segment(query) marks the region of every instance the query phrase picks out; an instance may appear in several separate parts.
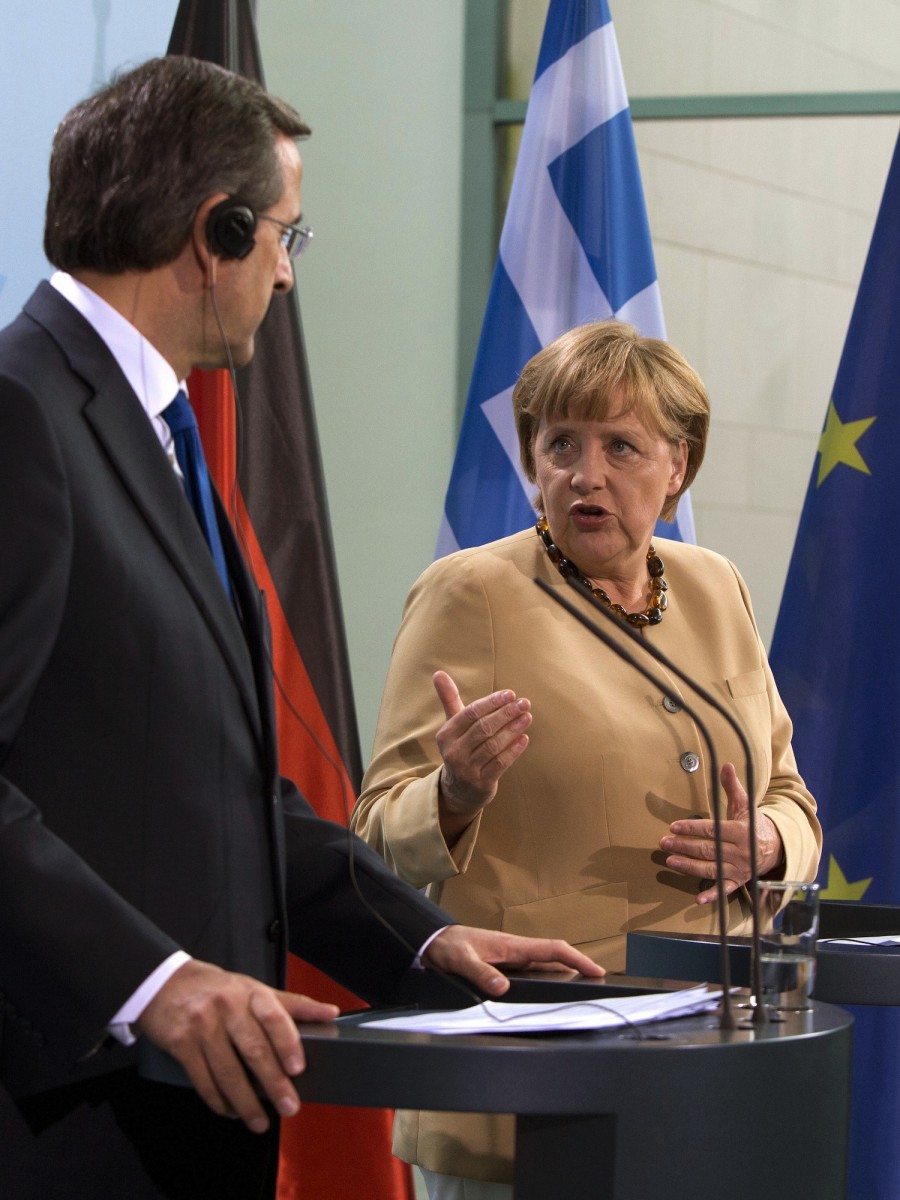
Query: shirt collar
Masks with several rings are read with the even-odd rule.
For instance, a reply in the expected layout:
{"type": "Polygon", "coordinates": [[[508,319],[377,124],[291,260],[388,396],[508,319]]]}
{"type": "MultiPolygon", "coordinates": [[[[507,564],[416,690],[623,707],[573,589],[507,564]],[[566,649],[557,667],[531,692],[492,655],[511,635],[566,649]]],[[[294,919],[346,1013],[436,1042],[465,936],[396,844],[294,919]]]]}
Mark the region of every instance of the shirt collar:
{"type": "Polygon", "coordinates": [[[173,368],[154,346],[123,316],[96,293],[65,272],[57,271],[51,277],[50,284],[80,312],[107,346],[154,425],[163,409],[173,400],[179,387],[186,389],[183,381],[179,381],[173,368]]]}

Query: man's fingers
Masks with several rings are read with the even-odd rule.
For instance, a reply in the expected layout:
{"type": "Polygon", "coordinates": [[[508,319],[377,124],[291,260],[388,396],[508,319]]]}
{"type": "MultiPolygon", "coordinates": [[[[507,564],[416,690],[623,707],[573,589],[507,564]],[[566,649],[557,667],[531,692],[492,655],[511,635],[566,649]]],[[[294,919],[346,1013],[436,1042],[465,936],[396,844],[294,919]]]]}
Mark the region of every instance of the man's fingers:
{"type": "Polygon", "coordinates": [[[270,1122],[259,1096],[264,1096],[282,1117],[291,1117],[299,1111],[300,1102],[290,1077],[300,1074],[305,1068],[305,1057],[295,1021],[332,1021],[340,1012],[334,1005],[260,986],[251,990],[246,1013],[241,1014],[227,1025],[228,1040],[213,1042],[208,1050],[207,1063],[212,1082],[230,1110],[254,1132],[265,1132],[270,1122]]]}
{"type": "Polygon", "coordinates": [[[491,963],[472,954],[469,960],[458,968],[455,973],[460,974],[479,990],[492,996],[501,996],[510,988],[510,980],[491,963]]]}
{"type": "Polygon", "coordinates": [[[528,939],[529,942],[538,941],[537,946],[531,944],[523,951],[531,956],[529,965],[534,968],[551,970],[563,966],[590,977],[600,977],[606,974],[605,969],[563,940],[554,940],[528,939]]]}
{"type": "MultiPolygon", "coordinates": [[[[287,1010],[282,997],[275,993],[255,992],[250,996],[249,1011],[256,1024],[266,1034],[266,1043],[257,1045],[256,1039],[251,1044],[251,1053],[259,1052],[265,1062],[267,1057],[265,1051],[270,1048],[279,1072],[291,1076],[301,1073],[305,1066],[305,1060],[301,1043],[294,1020],[287,1010]]],[[[244,1058],[248,1066],[259,1077],[253,1060],[244,1058]]],[[[254,1033],[256,1025],[250,1028],[254,1033]]]]}
{"type": "Polygon", "coordinates": [[[195,1046],[191,1046],[183,1055],[178,1055],[173,1047],[172,1052],[178,1059],[188,1078],[201,1099],[217,1115],[233,1119],[237,1117],[237,1113],[220,1089],[211,1071],[205,1055],[195,1046]]]}
{"type": "Polygon", "coordinates": [[[286,1073],[291,1076],[299,1074],[305,1069],[305,1057],[301,1041],[297,1032],[295,1022],[332,1022],[341,1014],[338,1006],[331,1003],[318,1001],[297,993],[279,992],[275,994],[290,1017],[289,1028],[283,1031],[280,1024],[277,1031],[271,1035],[273,1043],[286,1073]]]}
{"type": "Polygon", "coordinates": [[[329,1021],[339,1014],[335,1006],[270,988],[249,977],[229,973],[194,959],[179,969],[146,1008],[138,1022],[142,1032],[180,1061],[200,1096],[215,1113],[238,1116],[253,1132],[265,1132],[270,1122],[262,1100],[267,1100],[282,1116],[291,1116],[299,1110],[299,1099],[290,1078],[304,1070],[305,1060],[295,1021],[329,1021]]]}
{"type": "MultiPolygon", "coordinates": [[[[238,1054],[257,1086],[281,1116],[290,1117],[299,1112],[300,1102],[290,1078],[305,1069],[305,1058],[295,1020],[320,1021],[333,1020],[338,1014],[337,1006],[261,987],[251,992],[247,1013],[228,1030],[238,1054]]],[[[249,1097],[239,1078],[233,1076],[231,1059],[225,1058],[223,1068],[227,1073],[224,1079],[218,1079],[219,1085],[239,1116],[255,1131],[266,1127],[268,1123],[255,1095],[249,1097]],[[260,1116],[267,1122],[263,1127],[260,1116]]]]}
{"type": "Polygon", "coordinates": [[[334,1020],[341,1014],[338,1006],[329,1002],[319,1001],[302,994],[275,990],[274,994],[294,1021],[313,1022],[329,1022],[334,1020]]]}
{"type": "Polygon", "coordinates": [[[283,1116],[290,1116],[299,1110],[299,1102],[293,1088],[278,1066],[271,1045],[261,1033],[250,1033],[236,1028],[229,1031],[229,1036],[212,1040],[205,1048],[208,1071],[218,1093],[222,1096],[230,1111],[254,1133],[264,1133],[269,1127],[270,1121],[258,1093],[262,1093],[283,1116]]]}
{"type": "Polygon", "coordinates": [[[237,1055],[231,1035],[225,1030],[222,1015],[213,1009],[203,1012],[195,1007],[189,1020],[174,1022],[170,1037],[160,1043],[182,1066],[199,1096],[213,1112],[226,1117],[239,1117],[255,1132],[264,1132],[270,1122],[251,1086],[245,1069],[237,1055]]]}
{"type": "Polygon", "coordinates": [[[605,970],[564,941],[522,937],[464,926],[450,926],[434,939],[426,953],[425,960],[444,970],[460,974],[489,995],[502,995],[510,983],[497,966],[524,969],[539,967],[543,969],[567,968],[591,977],[599,977],[605,974],[605,970]]]}

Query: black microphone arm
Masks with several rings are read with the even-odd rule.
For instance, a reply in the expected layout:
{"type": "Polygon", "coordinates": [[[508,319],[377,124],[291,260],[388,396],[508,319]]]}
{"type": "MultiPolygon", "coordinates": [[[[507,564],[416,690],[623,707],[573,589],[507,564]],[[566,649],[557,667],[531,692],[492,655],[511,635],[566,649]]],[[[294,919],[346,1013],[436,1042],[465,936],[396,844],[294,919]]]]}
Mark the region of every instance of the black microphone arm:
{"type": "MultiPolygon", "coordinates": [[[[756,830],[755,775],[752,752],[745,732],[733,714],[707,689],[688,675],[655,646],[648,642],[596,598],[587,586],[574,577],[566,577],[566,582],[588,601],[592,607],[641,648],[642,653],[649,656],[684,683],[725,720],[738,737],[745,759],[745,777],[749,803],[750,847],[750,874],[749,886],[752,922],[752,1022],[758,1026],[768,1023],[768,1015],[762,1002],[760,967],[760,935],[756,830]]],[[[720,784],[717,759],[709,730],[696,710],[679,697],[671,695],[667,682],[661,680],[622,645],[541,578],[533,581],[560,606],[665,695],[682,704],[686,713],[695,721],[707,746],[711,765],[712,805],[717,876],[716,883],[719,912],[721,975],[724,993],[722,1019],[722,1028],[735,1028],[730,1003],[730,973],[728,953],[727,902],[724,890],[721,826],[721,815],[716,801],[720,784]]]]}

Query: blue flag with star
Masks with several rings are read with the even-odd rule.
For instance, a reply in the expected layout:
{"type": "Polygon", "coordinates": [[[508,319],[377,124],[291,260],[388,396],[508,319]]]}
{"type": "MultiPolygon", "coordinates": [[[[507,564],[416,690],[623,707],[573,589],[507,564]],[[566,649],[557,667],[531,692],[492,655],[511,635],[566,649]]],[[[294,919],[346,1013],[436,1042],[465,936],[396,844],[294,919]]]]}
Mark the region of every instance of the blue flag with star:
{"type": "MultiPolygon", "coordinates": [[[[514,533],[536,520],[531,501],[536,491],[521,469],[511,401],[512,389],[525,363],[543,347],[576,324],[613,317],[632,323],[643,335],[665,339],[663,314],[623,74],[607,0],[550,0],[549,8],[451,478],[437,548],[438,556],[514,533]]],[[[658,522],[657,533],[685,541],[695,541],[690,498],[682,495],[674,523],[658,522]]]]}
{"type": "MultiPolygon", "coordinates": [[[[817,801],[825,835],[821,879],[824,898],[900,905],[900,625],[893,612],[893,600],[900,598],[900,557],[896,541],[900,527],[900,144],[898,140],[819,442],[769,657],[780,691],[794,722],[793,743],[801,773],[817,801]]],[[[853,1108],[849,1200],[898,1200],[900,1182],[900,1008],[854,1008],[853,1108]]]]}

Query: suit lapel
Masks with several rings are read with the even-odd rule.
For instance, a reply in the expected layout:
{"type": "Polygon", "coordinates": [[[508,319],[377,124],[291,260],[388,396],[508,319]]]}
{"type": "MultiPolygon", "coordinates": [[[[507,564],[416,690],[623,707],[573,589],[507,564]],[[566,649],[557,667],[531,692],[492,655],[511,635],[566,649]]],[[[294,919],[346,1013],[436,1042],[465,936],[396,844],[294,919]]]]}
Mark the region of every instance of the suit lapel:
{"type": "Polygon", "coordinates": [[[25,310],[42,324],[66,352],[73,370],[94,389],[83,410],[83,416],[105,451],[108,461],[181,578],[204,618],[238,686],[251,725],[264,753],[271,739],[264,735],[251,656],[241,625],[220,580],[207,545],[183,489],[166,457],[144,412],[105,344],[75,309],[48,284],[43,284],[27,304],[25,310]]]}
{"type": "Polygon", "coordinates": [[[83,411],[123,484],[183,580],[208,625],[240,689],[247,713],[258,739],[262,739],[255,685],[247,646],[238,618],[222,585],[208,547],[182,487],[166,459],[143,411],[130,393],[123,395],[119,389],[98,391],[83,411]]]}
{"type": "Polygon", "coordinates": [[[272,690],[273,667],[270,629],[264,594],[260,590],[244,556],[220,498],[214,488],[217,517],[230,578],[241,615],[246,641],[250,651],[267,757],[277,770],[278,756],[275,715],[272,690]]]}

